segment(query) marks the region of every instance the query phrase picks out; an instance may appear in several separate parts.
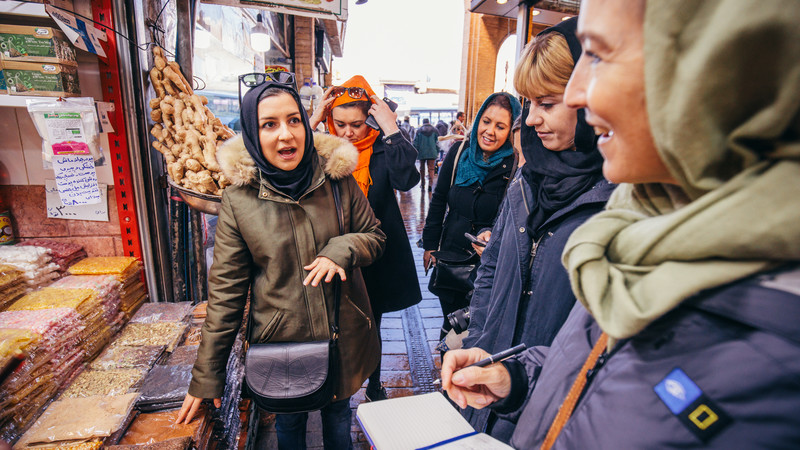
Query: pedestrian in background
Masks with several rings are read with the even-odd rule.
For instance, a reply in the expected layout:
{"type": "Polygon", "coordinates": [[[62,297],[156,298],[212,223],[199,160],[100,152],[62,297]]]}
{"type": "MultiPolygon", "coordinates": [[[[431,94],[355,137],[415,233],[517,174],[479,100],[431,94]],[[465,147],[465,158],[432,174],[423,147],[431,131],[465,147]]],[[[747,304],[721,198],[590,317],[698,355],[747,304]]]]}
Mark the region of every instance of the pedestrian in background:
{"type": "MultiPolygon", "coordinates": [[[[515,90],[525,97],[524,122],[521,126],[522,153],[531,163],[523,165],[510,187],[493,229],[477,236],[489,242],[482,254],[470,307],[469,335],[463,340],[463,348],[478,347],[492,354],[520,344],[549,346],[569,314],[576,300],[571,288],[568,275],[561,262],[564,245],[573,231],[590,217],[603,209],[614,188],[602,175],[603,159],[597,148],[593,128],[586,123],[584,113],[568,107],[564,101],[563,94],[575,64],[581,55],[581,47],[575,32],[577,19],[571,18],[541,32],[526,46],[518,63],[514,79],[515,90]]],[[[469,408],[463,413],[475,428],[505,442],[510,440],[516,423],[489,411],[469,408]]],[[[473,245],[480,254],[483,247],[473,245]]]]}
{"type": "MultiPolygon", "coordinates": [[[[322,105],[310,120],[313,126],[324,120],[330,133],[348,140],[359,150],[359,162],[353,174],[359,186],[366,196],[386,236],[386,246],[382,257],[362,270],[379,337],[381,320],[383,313],[401,310],[419,303],[421,299],[421,292],[409,240],[395,195],[393,190],[408,191],[420,181],[415,165],[417,152],[396,125],[396,115],[374,92],[363,76],[356,75],[339,86],[329,88],[324,97],[322,105]],[[379,130],[371,129],[365,122],[368,116],[372,114],[379,126],[379,130]]],[[[388,398],[380,380],[381,363],[370,376],[365,396],[369,402],[388,398]]]]}
{"type": "Polygon", "coordinates": [[[410,123],[410,117],[406,115],[403,119],[402,125],[399,127],[406,132],[407,136],[406,136],[409,141],[413,142],[416,135],[416,131],[414,127],[410,123]]]}
{"type": "Polygon", "coordinates": [[[414,139],[414,146],[417,150],[419,163],[419,171],[421,179],[421,188],[425,191],[425,176],[427,171],[428,179],[428,191],[432,190],[434,183],[435,172],[434,167],[435,161],[438,155],[438,131],[430,124],[430,120],[425,118],[422,125],[416,132],[416,136],[414,139]]]}
{"type": "MultiPolygon", "coordinates": [[[[437,262],[432,253],[437,250],[446,253],[450,260],[474,264],[478,259],[464,233],[477,234],[479,230],[493,225],[510,179],[514,164],[514,157],[511,139],[511,126],[520,113],[521,106],[516,98],[507,93],[490,94],[481,107],[468,139],[452,147],[445,158],[440,173],[440,178],[433,193],[423,232],[423,263],[426,268],[437,262]]],[[[448,314],[469,305],[469,295],[472,289],[442,291],[437,293],[444,317],[440,338],[444,337],[451,328],[447,318],[448,314]]]]}
{"type": "Polygon", "coordinates": [[[435,126],[440,137],[446,136],[448,133],[448,126],[444,121],[440,119],[435,126]]]}

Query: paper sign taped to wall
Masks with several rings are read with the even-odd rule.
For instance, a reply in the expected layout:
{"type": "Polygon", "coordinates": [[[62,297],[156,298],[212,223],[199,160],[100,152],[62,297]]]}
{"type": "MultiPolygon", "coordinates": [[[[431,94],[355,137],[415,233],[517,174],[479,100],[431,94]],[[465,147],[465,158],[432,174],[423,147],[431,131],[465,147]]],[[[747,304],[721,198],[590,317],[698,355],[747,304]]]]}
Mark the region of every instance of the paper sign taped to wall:
{"type": "Polygon", "coordinates": [[[55,155],[52,162],[55,176],[56,184],[62,204],[67,206],[84,205],[91,205],[100,203],[101,199],[94,162],[92,155],[55,155]]]}
{"type": "Polygon", "coordinates": [[[48,218],[80,220],[109,222],[108,205],[108,197],[107,199],[108,187],[104,184],[98,184],[101,200],[99,203],[91,205],[85,205],[67,206],[62,203],[55,180],[45,180],[45,184],[47,215],[48,218]]]}

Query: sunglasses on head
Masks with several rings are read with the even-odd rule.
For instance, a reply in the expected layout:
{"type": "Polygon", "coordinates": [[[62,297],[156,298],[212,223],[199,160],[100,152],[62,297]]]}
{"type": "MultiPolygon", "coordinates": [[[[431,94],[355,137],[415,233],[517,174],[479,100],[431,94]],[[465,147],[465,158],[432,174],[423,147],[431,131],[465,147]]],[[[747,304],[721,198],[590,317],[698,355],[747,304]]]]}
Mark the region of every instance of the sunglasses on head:
{"type": "Polygon", "coordinates": [[[290,86],[294,86],[295,82],[295,77],[293,73],[284,71],[273,71],[275,72],[259,73],[252,73],[240,75],[239,78],[240,82],[246,86],[252,88],[260,85],[269,80],[273,81],[273,82],[290,86]]]}
{"type": "Polygon", "coordinates": [[[268,81],[294,88],[296,87],[295,82],[295,77],[293,73],[284,71],[272,71],[274,72],[258,73],[251,73],[239,75],[239,101],[241,106],[242,100],[242,85],[250,89],[258,86],[268,81]]]}
{"type": "Polygon", "coordinates": [[[334,98],[338,98],[346,93],[353,99],[358,99],[367,98],[368,95],[365,89],[358,87],[350,87],[336,86],[332,88],[331,94],[334,98]]]}

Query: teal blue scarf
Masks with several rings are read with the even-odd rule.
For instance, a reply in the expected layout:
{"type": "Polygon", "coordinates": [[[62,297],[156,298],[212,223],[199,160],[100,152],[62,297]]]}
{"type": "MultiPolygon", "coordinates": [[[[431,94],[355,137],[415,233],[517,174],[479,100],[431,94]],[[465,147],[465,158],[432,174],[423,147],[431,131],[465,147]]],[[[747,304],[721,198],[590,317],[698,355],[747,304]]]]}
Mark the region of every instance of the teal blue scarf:
{"type": "Polygon", "coordinates": [[[477,115],[478,119],[473,124],[469,139],[469,148],[462,153],[456,167],[456,176],[454,184],[458,186],[470,186],[477,182],[482,185],[487,174],[505,158],[513,153],[513,148],[511,142],[511,133],[504,144],[484,162],[483,151],[478,144],[478,127],[482,116],[491,100],[500,95],[507,96],[512,108],[511,124],[515,121],[521,111],[521,105],[516,98],[505,92],[499,92],[491,95],[484,101],[477,115]]]}

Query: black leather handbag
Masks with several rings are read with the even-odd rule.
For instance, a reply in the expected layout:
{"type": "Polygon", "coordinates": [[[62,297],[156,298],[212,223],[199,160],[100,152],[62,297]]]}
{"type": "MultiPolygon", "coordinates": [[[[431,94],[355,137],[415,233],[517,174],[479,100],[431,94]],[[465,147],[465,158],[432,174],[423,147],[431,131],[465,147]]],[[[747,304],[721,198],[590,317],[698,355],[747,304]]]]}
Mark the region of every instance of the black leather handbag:
{"type": "MultiPolygon", "coordinates": [[[[339,327],[339,312],[341,293],[341,281],[337,276],[333,281],[334,297],[334,321],[331,327],[331,336],[329,340],[306,342],[285,342],[254,344],[249,346],[245,359],[245,380],[250,396],[259,408],[271,413],[294,413],[315,411],[321,409],[332,401],[339,374],[339,351],[338,347],[339,327]]],[[[332,181],[332,188],[336,205],[340,236],[344,232],[344,220],[338,183],[332,181]]],[[[252,304],[248,321],[248,328],[252,322],[252,304]]]]}
{"type": "Polygon", "coordinates": [[[446,292],[466,293],[473,290],[473,283],[475,278],[477,265],[479,264],[480,260],[476,253],[472,253],[445,251],[434,251],[432,254],[436,261],[431,276],[428,287],[430,292],[438,296],[446,292]]]}

